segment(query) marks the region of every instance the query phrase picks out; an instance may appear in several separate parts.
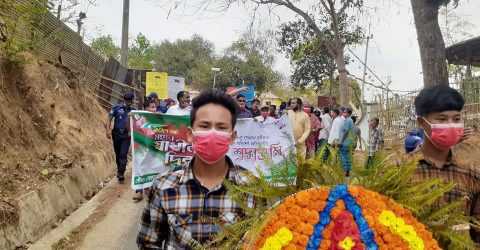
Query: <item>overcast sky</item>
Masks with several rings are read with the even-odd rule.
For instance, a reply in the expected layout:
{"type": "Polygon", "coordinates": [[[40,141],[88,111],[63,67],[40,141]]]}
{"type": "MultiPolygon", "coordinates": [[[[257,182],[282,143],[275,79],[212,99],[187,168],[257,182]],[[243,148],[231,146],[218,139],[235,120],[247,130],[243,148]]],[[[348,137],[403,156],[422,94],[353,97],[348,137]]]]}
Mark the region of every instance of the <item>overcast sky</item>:
{"type": "MultiPolygon", "coordinates": [[[[391,88],[401,90],[419,89],[422,85],[421,66],[415,29],[409,0],[368,0],[369,16],[363,18],[362,23],[366,28],[370,22],[373,38],[369,53],[368,65],[385,81],[392,80],[391,88]]],[[[232,6],[226,13],[214,12],[204,12],[196,13],[194,8],[182,6],[169,13],[170,3],[176,1],[160,0],[131,0],[130,21],[130,36],[132,37],[141,32],[154,42],[158,42],[165,39],[172,40],[180,38],[189,38],[194,34],[198,34],[214,43],[218,54],[241,35],[246,30],[252,19],[252,10],[241,6],[232,6]]],[[[120,45],[122,10],[123,0],[97,0],[96,6],[87,7],[85,2],[78,8],[86,12],[88,17],[85,23],[87,41],[101,34],[110,34],[120,45]]],[[[480,36],[480,0],[462,0],[460,6],[455,10],[456,14],[464,16],[465,20],[473,24],[470,33],[474,36],[480,36]]],[[[257,26],[261,29],[274,29],[279,23],[290,20],[294,17],[288,10],[276,9],[273,17],[263,10],[257,15],[257,26]]],[[[275,68],[286,75],[290,72],[290,63],[283,55],[279,55],[275,64],[275,68]]],[[[362,67],[359,62],[348,65],[348,70],[359,77],[362,75],[362,67]]],[[[353,49],[355,53],[363,58],[365,46],[361,45],[353,49]]],[[[197,0],[187,0],[192,3],[197,0]]],[[[366,90],[372,92],[371,88],[366,90]]]]}

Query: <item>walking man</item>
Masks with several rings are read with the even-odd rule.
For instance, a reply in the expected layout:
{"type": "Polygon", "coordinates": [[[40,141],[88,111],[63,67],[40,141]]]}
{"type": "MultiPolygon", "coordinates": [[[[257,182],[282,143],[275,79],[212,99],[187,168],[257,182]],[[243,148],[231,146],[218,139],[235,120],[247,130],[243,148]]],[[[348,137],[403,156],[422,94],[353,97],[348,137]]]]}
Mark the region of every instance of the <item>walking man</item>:
{"type": "Polygon", "coordinates": [[[132,105],[134,97],[134,93],[126,93],[124,96],[124,102],[120,104],[114,106],[109,113],[107,122],[106,131],[107,138],[112,138],[114,149],[117,168],[117,178],[120,183],[124,183],[124,174],[126,169],[127,161],[127,157],[131,141],[130,135],[128,127],[129,125],[129,120],[128,115],[132,109],[133,111],[132,105]],[[111,121],[114,120],[114,126],[111,130],[111,121]]]}
{"type": "Polygon", "coordinates": [[[306,145],[306,141],[311,131],[310,117],[303,111],[303,101],[299,98],[294,98],[289,101],[290,110],[288,110],[288,117],[293,130],[294,138],[295,140],[297,153],[300,159],[306,160],[306,152],[307,150],[306,145]]]}
{"type": "Polygon", "coordinates": [[[339,149],[342,166],[347,176],[349,176],[351,171],[352,163],[353,145],[356,138],[353,131],[354,125],[353,121],[351,118],[352,112],[352,108],[345,108],[343,114],[344,120],[342,128],[341,127],[340,138],[339,149]]]}
{"type": "MultiPolygon", "coordinates": [[[[138,248],[142,250],[153,249],[191,249],[192,244],[208,244],[220,230],[222,224],[228,225],[237,221],[244,213],[242,206],[233,200],[224,184],[225,179],[234,184],[241,184],[247,181],[245,169],[234,164],[226,154],[236,137],[235,127],[238,107],[233,98],[217,90],[210,90],[202,93],[193,100],[191,120],[191,132],[190,136],[193,143],[194,155],[191,161],[179,169],[173,170],[161,175],[154,181],[151,192],[142,216],[140,230],[137,239],[138,248]]],[[[254,208],[254,203],[253,197],[249,195],[247,207],[254,208]]],[[[215,246],[209,247],[216,250],[215,246]]]]}
{"type": "Polygon", "coordinates": [[[367,160],[366,167],[369,168],[373,166],[375,161],[375,157],[378,151],[383,147],[384,141],[383,133],[381,129],[379,127],[379,118],[375,117],[369,121],[369,129],[370,129],[369,133],[368,152],[368,156],[367,160]]]}

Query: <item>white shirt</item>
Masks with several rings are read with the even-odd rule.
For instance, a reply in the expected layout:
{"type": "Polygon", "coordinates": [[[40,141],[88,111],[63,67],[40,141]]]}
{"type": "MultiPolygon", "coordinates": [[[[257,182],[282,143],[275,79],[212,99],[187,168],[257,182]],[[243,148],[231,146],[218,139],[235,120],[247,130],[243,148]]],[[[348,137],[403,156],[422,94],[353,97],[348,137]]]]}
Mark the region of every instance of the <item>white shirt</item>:
{"type": "Polygon", "coordinates": [[[183,109],[178,105],[174,105],[167,110],[166,114],[171,115],[176,115],[181,116],[190,115],[191,110],[191,106],[187,106],[187,107],[183,109]]]}
{"type": "Polygon", "coordinates": [[[321,117],[321,122],[323,126],[323,127],[320,131],[319,135],[319,139],[323,139],[328,140],[330,132],[332,125],[332,119],[329,114],[323,114],[321,117]]]}
{"type": "Polygon", "coordinates": [[[275,118],[269,116],[268,115],[266,119],[263,118],[263,116],[259,116],[255,117],[255,121],[256,119],[258,122],[265,123],[271,123],[275,121],[275,118]]]}
{"type": "Polygon", "coordinates": [[[345,119],[343,116],[339,116],[334,119],[330,132],[328,140],[328,143],[332,145],[335,143],[339,143],[340,142],[340,138],[341,132],[345,119]]]}

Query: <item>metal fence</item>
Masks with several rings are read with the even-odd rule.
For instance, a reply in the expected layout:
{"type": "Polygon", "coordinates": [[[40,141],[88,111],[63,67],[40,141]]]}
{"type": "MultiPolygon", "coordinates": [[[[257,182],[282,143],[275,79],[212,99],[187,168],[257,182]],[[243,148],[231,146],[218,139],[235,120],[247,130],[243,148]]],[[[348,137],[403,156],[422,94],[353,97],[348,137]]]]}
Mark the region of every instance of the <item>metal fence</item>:
{"type": "Polygon", "coordinates": [[[127,91],[134,91],[141,92],[137,86],[132,86],[133,81],[128,81],[127,73],[128,69],[124,68],[113,59],[107,60],[92,50],[88,45],[84,43],[82,37],[56,17],[46,10],[45,6],[41,6],[44,2],[36,0],[16,0],[10,4],[11,8],[0,9],[0,18],[15,20],[22,20],[29,11],[34,10],[44,10],[30,13],[36,16],[26,22],[13,23],[16,25],[15,32],[7,33],[7,36],[14,36],[14,39],[18,42],[29,45],[29,49],[38,56],[53,63],[58,63],[77,73],[83,87],[96,97],[100,104],[107,109],[122,99],[121,96],[127,91]],[[118,70],[114,73],[109,70],[111,64],[115,64],[118,70]],[[124,73],[120,76],[116,73],[120,71],[124,73]]]}
{"type": "MultiPolygon", "coordinates": [[[[369,117],[378,117],[380,121],[380,125],[384,132],[385,139],[385,143],[390,146],[400,144],[402,144],[407,133],[417,126],[414,104],[414,99],[418,93],[417,91],[404,95],[395,95],[392,97],[387,98],[380,96],[377,97],[375,103],[371,105],[369,117]]],[[[463,112],[463,116],[465,121],[465,126],[477,129],[480,123],[480,101],[477,100],[480,96],[478,92],[478,86],[480,86],[480,79],[468,79],[469,88],[461,89],[459,90],[465,98],[466,102],[463,112]]]]}

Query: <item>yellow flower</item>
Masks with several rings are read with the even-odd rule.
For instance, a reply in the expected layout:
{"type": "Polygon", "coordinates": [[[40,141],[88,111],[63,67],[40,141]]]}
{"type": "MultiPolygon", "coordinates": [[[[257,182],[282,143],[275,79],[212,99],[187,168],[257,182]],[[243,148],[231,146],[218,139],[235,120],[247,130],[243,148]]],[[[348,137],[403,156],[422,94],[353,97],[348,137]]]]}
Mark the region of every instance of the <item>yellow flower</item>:
{"type": "Polygon", "coordinates": [[[281,250],[282,248],[283,247],[288,245],[293,239],[293,234],[288,228],[284,227],[282,227],[273,235],[267,238],[261,250],[281,250]]]}
{"type": "Polygon", "coordinates": [[[417,235],[413,226],[406,224],[404,220],[400,217],[397,217],[393,212],[388,210],[384,210],[379,216],[378,219],[381,223],[387,227],[393,232],[398,235],[408,243],[410,249],[415,250],[424,250],[424,243],[422,239],[417,235]]]}
{"type": "Polygon", "coordinates": [[[340,242],[339,243],[339,247],[343,249],[344,250],[350,250],[355,246],[355,242],[349,237],[346,237],[345,239],[340,242]]]}

